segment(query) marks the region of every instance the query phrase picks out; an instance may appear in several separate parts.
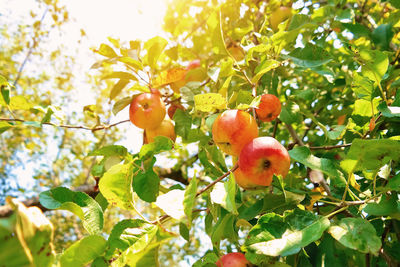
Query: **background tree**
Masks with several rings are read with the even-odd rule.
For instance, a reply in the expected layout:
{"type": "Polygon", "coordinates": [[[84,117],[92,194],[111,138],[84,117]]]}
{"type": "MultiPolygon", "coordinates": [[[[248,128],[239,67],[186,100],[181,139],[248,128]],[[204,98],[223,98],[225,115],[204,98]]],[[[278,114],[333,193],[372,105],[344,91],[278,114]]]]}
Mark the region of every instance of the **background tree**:
{"type": "MultiPolygon", "coordinates": [[[[9,199],[8,203],[15,211],[11,217],[1,220],[0,237],[9,249],[0,254],[2,263],[18,258],[20,264],[48,266],[55,262],[68,266],[83,266],[90,263],[94,266],[158,266],[158,262],[178,265],[184,259],[196,266],[214,266],[222,255],[236,250],[245,253],[247,261],[258,266],[394,266],[398,265],[399,231],[399,113],[399,45],[400,7],[396,1],[307,1],[186,1],[171,1],[165,19],[165,36],[153,38],[145,42],[134,40],[126,44],[111,38],[95,51],[104,58],[93,66],[113,86],[102,91],[94,105],[84,108],[87,116],[80,122],[90,126],[75,126],[57,119],[45,104],[40,117],[34,106],[22,109],[14,106],[9,94],[23,99],[27,93],[12,89],[10,73],[1,80],[3,115],[1,127],[8,142],[20,143],[16,138],[33,138],[20,130],[46,133],[48,124],[64,130],[74,145],[68,149],[72,162],[77,162],[74,182],[69,185],[93,185],[84,193],[60,187],[41,192],[39,199],[42,209],[67,210],[78,216],[84,229],[76,229],[72,239],[77,241],[56,251],[52,245],[52,224],[33,208],[27,209],[19,202],[9,199]],[[213,137],[212,125],[219,114],[228,109],[240,109],[257,118],[258,136],[273,136],[288,150],[292,162],[287,177],[274,176],[272,185],[244,190],[235,184],[237,158],[224,153],[213,137]],[[156,95],[175,112],[172,116],[177,141],[161,136],[142,146],[139,153],[115,143],[119,138],[118,123],[110,125],[109,118],[117,114],[144,92],[156,95]],[[262,94],[276,95],[282,104],[280,116],[273,122],[258,120],[257,113],[262,94]],[[79,130],[91,130],[93,137],[87,140],[74,138],[79,130]],[[209,251],[196,252],[191,249],[198,246],[209,251]],[[207,236],[210,246],[199,245],[207,236]],[[177,246],[186,242],[182,249],[177,246]]],[[[60,230],[61,217],[54,213],[54,226],[60,230]]],[[[152,130],[144,126],[144,138],[152,130]]],[[[59,187],[64,179],[51,184],[59,187]]]]}

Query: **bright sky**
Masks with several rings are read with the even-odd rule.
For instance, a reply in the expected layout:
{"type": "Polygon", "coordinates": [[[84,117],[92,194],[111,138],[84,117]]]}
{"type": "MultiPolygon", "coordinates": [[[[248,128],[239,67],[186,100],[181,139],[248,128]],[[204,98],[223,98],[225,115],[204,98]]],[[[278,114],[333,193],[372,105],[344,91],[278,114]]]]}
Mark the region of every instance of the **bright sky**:
{"type": "MultiPolygon", "coordinates": [[[[73,71],[76,77],[75,84],[77,89],[74,93],[73,111],[80,112],[85,105],[95,104],[97,96],[90,92],[92,85],[87,83],[87,74],[91,72],[90,67],[95,61],[94,54],[91,49],[99,47],[101,43],[108,43],[107,37],[112,37],[125,42],[138,39],[147,40],[162,33],[162,25],[166,7],[165,0],[61,0],[60,4],[65,5],[69,13],[70,22],[64,28],[65,34],[61,37],[56,30],[52,31],[47,43],[41,43],[42,48],[50,47],[50,49],[63,44],[66,53],[73,53],[77,63],[73,71]],[[82,42],[78,43],[81,28],[85,30],[87,37],[82,42]],[[77,48],[79,54],[74,54],[77,48]]],[[[8,23],[12,25],[13,21],[30,21],[30,13],[32,9],[40,16],[44,10],[37,10],[37,0],[0,0],[0,23],[4,19],[3,23],[8,23]]],[[[142,143],[141,137],[142,131],[129,123],[119,125],[119,127],[127,130],[127,140],[120,140],[119,144],[123,145],[133,152],[138,152],[142,143]]],[[[32,165],[27,163],[17,171],[21,180],[17,182],[29,188],[36,182],[32,178],[32,165]]],[[[27,62],[24,72],[35,71],[41,67],[46,68],[45,64],[38,66],[38,62],[27,62]]],[[[111,123],[127,119],[128,115],[127,107],[111,120],[111,123]]],[[[49,160],[55,158],[57,150],[50,150],[46,152],[49,160]]],[[[64,112],[71,113],[68,109],[64,112]]]]}

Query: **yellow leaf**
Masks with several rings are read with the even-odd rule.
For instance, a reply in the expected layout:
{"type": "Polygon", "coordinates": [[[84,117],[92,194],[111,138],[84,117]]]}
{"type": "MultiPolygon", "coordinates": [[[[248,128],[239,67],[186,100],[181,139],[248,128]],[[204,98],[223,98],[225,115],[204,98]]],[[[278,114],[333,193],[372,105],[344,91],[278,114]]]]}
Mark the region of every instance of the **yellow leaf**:
{"type": "Polygon", "coordinates": [[[172,83],[184,79],[187,72],[187,70],[183,68],[174,68],[166,71],[161,72],[155,79],[153,83],[154,87],[158,87],[172,83]]]}
{"type": "Polygon", "coordinates": [[[32,106],[32,104],[31,104],[27,101],[25,97],[21,96],[13,96],[10,100],[10,108],[14,110],[27,110],[31,108],[32,106]]]}
{"type": "Polygon", "coordinates": [[[350,185],[358,191],[360,191],[360,186],[357,182],[355,178],[354,174],[351,174],[350,181],[350,185]]]}
{"type": "Polygon", "coordinates": [[[207,112],[213,112],[217,110],[218,109],[225,109],[226,107],[226,98],[221,95],[222,94],[216,93],[209,93],[205,94],[194,95],[195,109],[196,111],[207,112]]]}

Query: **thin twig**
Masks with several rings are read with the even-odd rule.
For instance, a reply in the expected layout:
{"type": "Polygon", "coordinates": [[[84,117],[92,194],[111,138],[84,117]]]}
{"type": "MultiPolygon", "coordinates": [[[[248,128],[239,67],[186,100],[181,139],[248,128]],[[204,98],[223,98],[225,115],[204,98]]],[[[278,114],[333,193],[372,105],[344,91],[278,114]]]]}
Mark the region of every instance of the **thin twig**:
{"type": "Polygon", "coordinates": [[[224,174],[209,184],[204,188],[198,192],[197,191],[196,197],[200,195],[212,187],[217,183],[232,173],[238,168],[238,164],[236,163],[232,168],[232,169],[228,171],[224,174]]]}
{"type": "Polygon", "coordinates": [[[290,134],[295,141],[295,142],[301,146],[304,146],[304,144],[302,140],[301,140],[293,128],[290,124],[285,124],[290,134]]]}
{"type": "MultiPolygon", "coordinates": [[[[90,127],[79,125],[78,126],[74,125],[57,124],[50,122],[41,123],[41,124],[46,125],[48,125],[56,127],[72,129],[76,129],[89,130],[93,132],[97,131],[102,130],[108,129],[117,125],[131,121],[128,119],[126,120],[121,121],[108,125],[103,125],[94,127],[90,127]]],[[[0,121],[17,122],[23,122],[21,123],[28,122],[32,122],[20,119],[0,118],[0,121]]]]}
{"type": "Polygon", "coordinates": [[[337,148],[341,148],[348,147],[352,145],[351,143],[347,144],[339,145],[327,146],[323,146],[309,147],[310,150],[329,150],[337,148]]]}

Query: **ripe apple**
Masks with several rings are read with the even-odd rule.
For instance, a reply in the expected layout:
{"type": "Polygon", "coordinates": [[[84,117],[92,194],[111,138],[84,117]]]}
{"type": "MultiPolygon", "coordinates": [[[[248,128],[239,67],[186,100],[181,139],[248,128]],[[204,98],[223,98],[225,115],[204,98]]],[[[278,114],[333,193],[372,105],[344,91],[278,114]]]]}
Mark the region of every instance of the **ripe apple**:
{"type": "Polygon", "coordinates": [[[212,133],[214,142],[221,150],[230,155],[235,156],[239,156],[240,153],[245,144],[246,144],[258,136],[258,126],[256,121],[253,116],[244,111],[238,110],[226,110],[217,117],[214,122],[212,128],[212,133]]]}
{"type": "Polygon", "coordinates": [[[148,143],[154,142],[154,138],[157,136],[164,136],[169,138],[173,141],[175,142],[176,138],[175,130],[174,128],[174,124],[169,120],[163,120],[159,126],[153,129],[147,129],[146,132],[146,138],[145,142],[148,143]]]}
{"type": "Polygon", "coordinates": [[[244,267],[251,266],[251,265],[247,259],[246,259],[244,254],[239,252],[232,252],[234,253],[229,253],[225,255],[222,256],[216,263],[217,266],[220,267],[244,267]]]}
{"type": "Polygon", "coordinates": [[[281,6],[272,12],[269,19],[270,21],[270,26],[273,31],[278,31],[278,25],[284,21],[290,18],[291,18],[292,14],[291,8],[283,6],[281,6]]]}
{"type": "Polygon", "coordinates": [[[264,122],[269,122],[277,118],[279,115],[281,111],[281,104],[279,100],[275,95],[269,94],[265,94],[261,96],[261,100],[259,106],[256,110],[256,113],[259,119],[264,122]]]}
{"type": "Polygon", "coordinates": [[[165,105],[161,98],[159,94],[153,93],[143,93],[133,99],[130,105],[129,117],[131,122],[136,126],[143,129],[150,129],[158,127],[164,119],[166,112],[165,105]]]}
{"type": "Polygon", "coordinates": [[[172,120],[173,118],[173,117],[177,109],[185,110],[185,108],[179,103],[172,103],[168,109],[168,115],[172,120]]]}
{"type": "Polygon", "coordinates": [[[290,167],[290,157],[286,149],[275,139],[271,137],[258,137],[246,144],[243,148],[239,156],[238,165],[238,169],[234,171],[235,180],[238,185],[245,189],[251,189],[260,186],[268,186],[272,183],[273,175],[279,175],[286,176],[290,167]]]}

